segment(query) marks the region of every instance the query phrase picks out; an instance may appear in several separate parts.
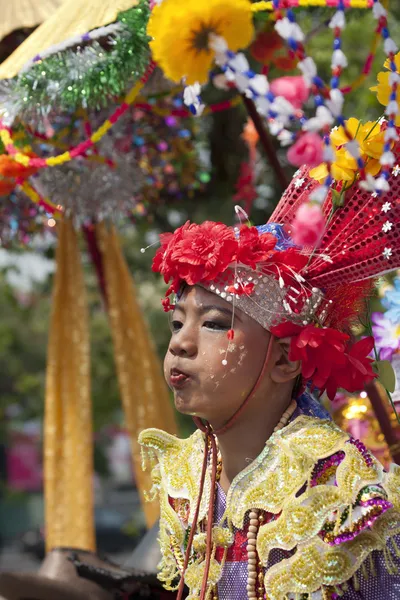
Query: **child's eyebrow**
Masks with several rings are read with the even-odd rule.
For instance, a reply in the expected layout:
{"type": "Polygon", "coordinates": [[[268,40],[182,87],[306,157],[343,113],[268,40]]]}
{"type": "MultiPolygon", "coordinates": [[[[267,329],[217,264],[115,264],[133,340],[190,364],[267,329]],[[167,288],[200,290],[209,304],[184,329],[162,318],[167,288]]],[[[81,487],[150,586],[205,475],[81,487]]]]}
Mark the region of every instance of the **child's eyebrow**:
{"type": "MultiPolygon", "coordinates": [[[[197,311],[201,316],[208,312],[215,311],[225,314],[230,318],[232,318],[232,310],[218,305],[213,304],[207,305],[202,304],[197,310],[197,311]]],[[[186,312],[184,306],[178,303],[174,308],[174,312],[178,310],[185,314],[186,312]]],[[[235,311],[235,318],[241,321],[240,316],[235,311]]]]}

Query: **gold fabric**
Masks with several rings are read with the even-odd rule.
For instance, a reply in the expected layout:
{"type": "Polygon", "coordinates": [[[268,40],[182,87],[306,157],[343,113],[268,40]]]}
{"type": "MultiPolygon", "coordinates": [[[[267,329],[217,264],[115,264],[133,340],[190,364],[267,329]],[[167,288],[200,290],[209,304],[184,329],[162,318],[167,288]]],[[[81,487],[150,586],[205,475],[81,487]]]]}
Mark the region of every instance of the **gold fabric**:
{"type": "Polygon", "coordinates": [[[90,391],[90,356],[88,312],[84,280],[77,237],[70,220],[65,219],[59,223],[59,239],[56,257],[57,267],[54,283],[52,312],[49,337],[45,408],[44,447],[45,506],[45,518],[47,550],[59,546],[71,546],[89,550],[95,550],[93,507],[93,464],[92,417],[90,391]]]}
{"type": "Polygon", "coordinates": [[[1,10],[0,33],[0,40],[15,30],[26,27],[33,27],[41,23],[50,16],[62,4],[62,0],[13,0],[12,2],[4,0],[0,3],[1,10]]]}
{"type": "Polygon", "coordinates": [[[113,339],[118,377],[127,427],[131,441],[133,462],[138,490],[139,490],[148,527],[153,525],[159,514],[158,502],[146,503],[145,493],[151,486],[150,476],[142,471],[140,455],[137,439],[140,432],[151,425],[165,429],[171,434],[175,434],[177,430],[172,407],[167,388],[162,375],[159,362],[137,300],[133,281],[123,255],[115,229],[108,230],[104,224],[98,224],[97,231],[104,266],[109,315],[113,339]]]}
{"type": "MultiPolygon", "coordinates": [[[[118,13],[136,5],[138,0],[64,0],[63,4],[24,41],[0,66],[0,79],[11,78],[18,74],[24,65],[34,57],[53,46],[94,29],[107,25],[115,21],[118,13]]],[[[8,4],[13,5],[18,0],[11,0],[8,4]]],[[[32,0],[32,4],[41,2],[39,0],[32,0]]]]}

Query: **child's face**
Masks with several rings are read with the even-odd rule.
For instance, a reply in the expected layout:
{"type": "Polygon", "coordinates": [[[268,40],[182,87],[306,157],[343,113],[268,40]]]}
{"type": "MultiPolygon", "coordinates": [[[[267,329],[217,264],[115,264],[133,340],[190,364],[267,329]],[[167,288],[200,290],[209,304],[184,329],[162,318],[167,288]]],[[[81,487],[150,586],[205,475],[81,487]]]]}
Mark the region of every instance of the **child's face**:
{"type": "MultiPolygon", "coordinates": [[[[263,366],[267,350],[270,334],[255,321],[239,310],[235,310],[234,331],[234,339],[230,343],[230,350],[226,356],[228,344],[227,333],[231,327],[232,317],[232,305],[214,294],[196,286],[187,288],[177,304],[171,319],[172,336],[164,363],[164,374],[167,382],[174,393],[175,407],[182,413],[199,416],[207,420],[215,427],[219,427],[230,418],[250,392],[263,366]],[[226,358],[228,363],[225,367],[221,362],[226,358]]],[[[266,394],[268,390],[263,386],[262,394],[266,394]]]]}

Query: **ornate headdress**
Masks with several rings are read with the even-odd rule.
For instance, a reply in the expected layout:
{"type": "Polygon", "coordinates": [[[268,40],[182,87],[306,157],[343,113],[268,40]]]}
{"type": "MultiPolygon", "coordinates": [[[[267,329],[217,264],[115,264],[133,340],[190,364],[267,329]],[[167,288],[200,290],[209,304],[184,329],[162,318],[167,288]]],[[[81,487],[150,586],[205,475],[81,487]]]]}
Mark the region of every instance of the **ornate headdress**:
{"type": "MultiPolygon", "coordinates": [[[[353,344],[349,334],[351,325],[363,310],[375,278],[400,266],[399,224],[400,220],[400,182],[394,168],[390,180],[390,192],[378,195],[354,186],[347,191],[344,203],[335,201],[340,193],[340,184],[334,186],[323,205],[326,226],[318,247],[295,245],[292,235],[299,207],[305,203],[318,185],[309,175],[307,167],[298,171],[266,225],[255,227],[242,224],[232,228],[220,223],[207,221],[200,225],[188,222],[173,233],[161,235],[161,247],[154,258],[153,270],[162,273],[166,282],[171,284],[163,301],[165,311],[173,307],[169,298],[172,293],[178,293],[183,284],[201,286],[218,295],[253,318],[277,337],[291,336],[290,359],[302,360],[302,373],[304,381],[333,397],[339,387],[351,392],[357,391],[375,377],[370,356],[374,343],[372,336],[353,344]]],[[[228,333],[229,340],[233,339],[234,329],[228,333]]],[[[393,151],[397,157],[400,149],[398,145],[393,151]]]]}

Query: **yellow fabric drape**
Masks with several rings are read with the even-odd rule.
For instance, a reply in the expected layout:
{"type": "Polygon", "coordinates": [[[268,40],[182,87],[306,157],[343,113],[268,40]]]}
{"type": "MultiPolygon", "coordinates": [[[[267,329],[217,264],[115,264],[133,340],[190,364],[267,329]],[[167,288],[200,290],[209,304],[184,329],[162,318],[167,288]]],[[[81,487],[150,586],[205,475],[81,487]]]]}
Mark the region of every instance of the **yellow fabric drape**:
{"type": "Polygon", "coordinates": [[[58,247],[56,256],[57,268],[54,284],[51,323],[49,337],[45,407],[44,446],[45,520],[47,550],[59,546],[70,546],[88,550],[95,550],[93,506],[93,462],[92,417],[90,390],[90,357],[88,309],[78,242],[71,221],[66,219],[60,222],[58,247]]]}
{"type": "Polygon", "coordinates": [[[137,484],[148,527],[152,526],[159,514],[158,503],[145,503],[144,493],[151,488],[150,474],[142,472],[140,454],[137,442],[138,433],[148,427],[162,428],[173,434],[177,432],[174,415],[167,388],[161,372],[159,361],[152,343],[136,297],[133,281],[121,249],[115,228],[108,229],[104,224],[99,224],[96,229],[103,258],[110,324],[112,332],[118,377],[127,427],[131,440],[133,461],[137,484]]]}
{"type": "MultiPolygon", "coordinates": [[[[0,79],[11,78],[17,75],[27,62],[51,47],[80,36],[92,30],[112,23],[116,20],[118,13],[136,6],[138,0],[64,0],[56,11],[52,11],[51,15],[0,65],[0,79]]],[[[16,0],[10,0],[9,4],[13,5],[16,0]]]]}

